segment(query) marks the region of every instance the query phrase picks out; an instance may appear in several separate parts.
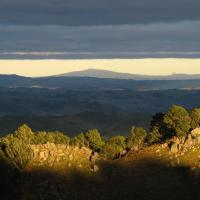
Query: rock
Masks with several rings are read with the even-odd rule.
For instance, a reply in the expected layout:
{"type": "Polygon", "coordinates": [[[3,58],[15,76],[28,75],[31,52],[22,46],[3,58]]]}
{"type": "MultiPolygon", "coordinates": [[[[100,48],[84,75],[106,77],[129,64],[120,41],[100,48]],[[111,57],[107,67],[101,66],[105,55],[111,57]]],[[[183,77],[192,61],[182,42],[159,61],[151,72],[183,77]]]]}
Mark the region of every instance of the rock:
{"type": "Polygon", "coordinates": [[[200,128],[197,128],[191,131],[191,136],[197,138],[195,137],[200,137],[200,128]]]}
{"type": "Polygon", "coordinates": [[[173,153],[177,153],[178,151],[178,147],[177,143],[172,143],[170,146],[170,151],[173,153]]]}
{"type": "Polygon", "coordinates": [[[71,154],[70,153],[69,158],[70,161],[73,160],[73,155],[71,154]]]}
{"type": "Polygon", "coordinates": [[[195,144],[199,145],[200,143],[200,136],[199,136],[195,138],[195,144]]]}
{"type": "Polygon", "coordinates": [[[93,165],[92,167],[92,171],[95,172],[99,171],[99,169],[98,165],[93,165]]]}
{"type": "Polygon", "coordinates": [[[120,154],[120,156],[125,156],[127,153],[126,149],[125,151],[124,149],[120,154]]]}
{"type": "Polygon", "coordinates": [[[40,159],[44,159],[45,157],[45,152],[40,152],[39,155],[40,159]]]}
{"type": "Polygon", "coordinates": [[[139,147],[138,146],[134,146],[130,149],[133,151],[138,151],[139,149],[139,147]]]}
{"type": "Polygon", "coordinates": [[[181,140],[177,137],[174,142],[178,145],[179,144],[181,143],[181,140]]]}
{"type": "Polygon", "coordinates": [[[96,152],[94,152],[90,157],[90,161],[93,163],[97,162],[96,161],[100,159],[99,154],[96,152]]]}
{"type": "Polygon", "coordinates": [[[167,148],[168,147],[168,143],[165,143],[160,146],[163,148],[167,148]]]}
{"type": "Polygon", "coordinates": [[[178,144],[177,147],[179,151],[182,150],[183,146],[183,144],[178,144]]]}

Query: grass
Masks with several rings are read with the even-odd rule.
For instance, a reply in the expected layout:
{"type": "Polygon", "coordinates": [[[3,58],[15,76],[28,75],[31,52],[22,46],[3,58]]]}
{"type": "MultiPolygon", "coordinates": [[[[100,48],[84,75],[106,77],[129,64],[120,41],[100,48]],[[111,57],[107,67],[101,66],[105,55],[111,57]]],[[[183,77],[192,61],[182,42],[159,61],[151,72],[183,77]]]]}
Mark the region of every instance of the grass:
{"type": "MultiPolygon", "coordinates": [[[[149,199],[158,200],[182,200],[199,199],[200,195],[199,189],[200,183],[190,174],[191,170],[199,160],[200,147],[195,147],[190,149],[182,155],[176,154],[172,154],[167,148],[163,148],[159,145],[155,145],[153,146],[144,148],[138,152],[129,152],[128,155],[119,160],[109,161],[104,160],[97,162],[100,169],[97,173],[92,172],[86,168],[82,168],[59,166],[52,168],[45,166],[37,168],[32,168],[29,166],[21,175],[18,191],[20,191],[20,199],[29,200],[56,200],[54,199],[63,200],[67,199],[72,200],[108,200],[112,199],[119,200],[145,200],[149,199]],[[176,162],[178,158],[180,162],[176,162]]],[[[75,160],[75,165],[79,160],[75,160]]]]}

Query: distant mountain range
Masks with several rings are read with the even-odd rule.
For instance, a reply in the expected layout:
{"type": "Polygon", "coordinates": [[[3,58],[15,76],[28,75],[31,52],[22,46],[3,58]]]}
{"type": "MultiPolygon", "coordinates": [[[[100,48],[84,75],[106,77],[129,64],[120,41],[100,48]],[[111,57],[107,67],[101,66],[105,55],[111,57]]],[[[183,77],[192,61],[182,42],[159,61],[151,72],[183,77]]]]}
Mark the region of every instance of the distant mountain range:
{"type": "Polygon", "coordinates": [[[187,80],[196,79],[200,79],[200,75],[198,74],[191,75],[185,74],[175,74],[163,76],[155,76],[143,75],[135,74],[123,73],[115,72],[107,70],[91,69],[87,69],[87,70],[71,72],[63,74],[58,75],[57,77],[86,77],[105,78],[120,79],[124,79],[143,80],[187,80]]]}
{"type": "Polygon", "coordinates": [[[21,87],[30,88],[40,88],[55,89],[62,88],[70,90],[77,90],[81,89],[92,90],[136,90],[140,91],[159,90],[178,89],[191,90],[196,89],[200,90],[200,75],[195,75],[175,74],[168,76],[153,76],[139,75],[120,73],[110,71],[102,70],[88,69],[88,70],[63,74],[55,76],[43,77],[34,78],[15,75],[0,75],[0,87],[15,88],[21,87]]]}

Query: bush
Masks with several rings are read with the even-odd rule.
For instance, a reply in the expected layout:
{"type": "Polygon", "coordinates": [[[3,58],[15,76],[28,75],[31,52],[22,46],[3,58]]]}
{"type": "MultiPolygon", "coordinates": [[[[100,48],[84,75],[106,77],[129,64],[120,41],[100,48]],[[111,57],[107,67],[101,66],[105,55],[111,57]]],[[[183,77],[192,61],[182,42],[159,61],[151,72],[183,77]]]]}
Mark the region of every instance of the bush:
{"type": "Polygon", "coordinates": [[[113,136],[115,137],[111,137],[108,141],[109,143],[118,145],[119,146],[123,149],[127,148],[126,147],[126,138],[123,136],[113,136]]]}
{"type": "Polygon", "coordinates": [[[90,130],[84,134],[87,141],[88,141],[89,145],[90,148],[95,151],[99,152],[104,144],[105,144],[102,138],[101,139],[101,135],[97,129],[92,129],[94,130],[90,130]]]}
{"type": "Polygon", "coordinates": [[[71,140],[70,144],[74,146],[85,147],[83,146],[89,147],[89,142],[85,137],[84,133],[80,133],[80,134],[71,139],[71,140]]]}
{"type": "Polygon", "coordinates": [[[19,138],[21,140],[25,142],[23,143],[30,144],[33,142],[34,138],[34,134],[29,126],[25,124],[24,124],[18,128],[15,132],[15,137],[19,138]]]}
{"type": "Polygon", "coordinates": [[[103,156],[104,156],[108,159],[114,159],[119,158],[120,154],[123,150],[123,148],[121,146],[114,143],[108,142],[107,141],[103,147],[102,146],[101,154],[103,154],[103,156]]]}
{"type": "Polygon", "coordinates": [[[190,118],[191,116],[191,128],[194,129],[200,127],[200,108],[194,108],[191,113],[190,118]]]}
{"type": "Polygon", "coordinates": [[[158,127],[156,127],[156,126],[152,128],[150,133],[148,135],[146,139],[146,141],[148,144],[152,144],[159,143],[161,142],[164,136],[164,135],[161,134],[158,127]]]}
{"type": "Polygon", "coordinates": [[[108,159],[112,159],[119,158],[120,154],[126,149],[126,138],[123,136],[115,136],[113,137],[112,137],[107,141],[106,142],[102,149],[101,153],[108,159]]]}
{"type": "Polygon", "coordinates": [[[67,146],[70,142],[70,138],[61,132],[56,131],[54,132],[47,132],[41,131],[43,132],[36,132],[35,135],[34,140],[34,144],[44,144],[48,142],[58,144],[67,144],[67,146]]]}
{"type": "Polygon", "coordinates": [[[15,136],[9,135],[9,137],[7,138],[2,139],[1,142],[0,147],[1,145],[1,152],[3,152],[5,158],[9,160],[9,164],[10,162],[15,168],[20,169],[24,169],[31,159],[32,159],[33,153],[29,146],[21,139],[15,136]]]}
{"type": "Polygon", "coordinates": [[[191,121],[191,119],[187,110],[184,108],[180,106],[173,105],[169,110],[164,116],[164,122],[169,130],[171,131],[172,135],[179,137],[185,136],[189,131],[191,127],[190,125],[191,121]]]}
{"type": "Polygon", "coordinates": [[[138,147],[138,148],[142,147],[144,143],[147,136],[147,133],[145,129],[141,127],[132,127],[131,131],[127,138],[127,146],[130,150],[133,147],[138,147]]]}

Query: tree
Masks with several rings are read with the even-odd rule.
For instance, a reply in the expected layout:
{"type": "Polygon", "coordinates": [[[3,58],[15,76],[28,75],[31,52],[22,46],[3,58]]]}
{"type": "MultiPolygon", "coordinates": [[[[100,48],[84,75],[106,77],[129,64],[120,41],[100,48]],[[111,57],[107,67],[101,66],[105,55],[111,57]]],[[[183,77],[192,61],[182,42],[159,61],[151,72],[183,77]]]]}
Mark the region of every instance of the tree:
{"type": "Polygon", "coordinates": [[[24,143],[29,144],[33,142],[34,138],[34,134],[29,126],[25,124],[21,125],[15,132],[15,136],[24,142],[24,143]]]}
{"type": "Polygon", "coordinates": [[[200,108],[194,108],[191,112],[191,116],[190,114],[191,118],[191,128],[194,129],[200,127],[200,108]]]}
{"type": "Polygon", "coordinates": [[[164,116],[164,122],[169,130],[171,131],[172,135],[179,137],[185,136],[189,131],[191,127],[190,125],[191,121],[191,119],[188,112],[185,108],[181,106],[173,105],[169,110],[164,116]]]}
{"type": "Polygon", "coordinates": [[[14,166],[15,167],[18,169],[24,169],[29,162],[32,158],[33,153],[30,147],[22,140],[16,137],[8,143],[6,144],[4,144],[4,152],[6,156],[14,166]]]}
{"type": "Polygon", "coordinates": [[[134,147],[141,148],[139,147],[143,146],[144,143],[147,136],[147,133],[145,129],[141,127],[132,127],[132,128],[129,135],[128,134],[127,141],[127,147],[130,149],[134,147]]]}
{"type": "Polygon", "coordinates": [[[157,114],[153,115],[150,125],[150,134],[148,134],[147,139],[147,143],[151,144],[160,142],[163,138],[165,138],[167,132],[167,128],[164,122],[164,113],[155,113],[157,114]]]}
{"type": "Polygon", "coordinates": [[[118,135],[120,136],[115,136],[108,139],[102,149],[101,153],[108,159],[112,159],[119,158],[120,154],[126,149],[126,138],[123,136],[118,135]]]}
{"type": "Polygon", "coordinates": [[[108,141],[109,143],[118,145],[120,148],[125,149],[126,147],[126,138],[124,136],[118,135],[120,136],[115,136],[111,137],[108,141]]]}
{"type": "Polygon", "coordinates": [[[75,146],[84,147],[84,146],[89,147],[89,143],[87,139],[85,137],[84,133],[81,133],[79,134],[73,138],[71,139],[70,144],[75,146]]]}
{"type": "Polygon", "coordinates": [[[103,145],[105,144],[102,138],[101,139],[101,135],[97,129],[92,129],[94,130],[90,130],[84,134],[85,136],[85,137],[89,143],[89,147],[93,150],[96,151],[100,151],[103,145]]]}
{"type": "Polygon", "coordinates": [[[66,135],[63,133],[58,131],[52,132],[38,131],[40,132],[36,132],[35,135],[34,140],[34,144],[43,144],[48,142],[58,144],[67,144],[67,146],[70,142],[70,138],[66,135]]]}
{"type": "Polygon", "coordinates": [[[123,148],[119,145],[116,144],[109,141],[108,142],[107,141],[103,147],[102,146],[101,153],[108,159],[114,159],[119,158],[120,154],[123,150],[123,148]]]}
{"type": "Polygon", "coordinates": [[[150,133],[148,134],[147,139],[147,143],[149,144],[153,144],[161,142],[164,136],[164,134],[163,136],[159,129],[159,127],[156,127],[156,126],[152,128],[150,133]]]}

